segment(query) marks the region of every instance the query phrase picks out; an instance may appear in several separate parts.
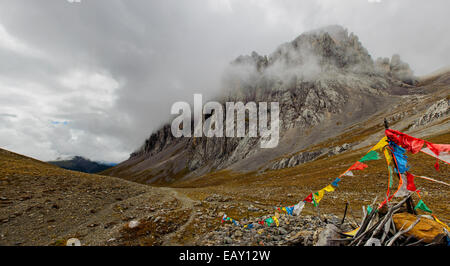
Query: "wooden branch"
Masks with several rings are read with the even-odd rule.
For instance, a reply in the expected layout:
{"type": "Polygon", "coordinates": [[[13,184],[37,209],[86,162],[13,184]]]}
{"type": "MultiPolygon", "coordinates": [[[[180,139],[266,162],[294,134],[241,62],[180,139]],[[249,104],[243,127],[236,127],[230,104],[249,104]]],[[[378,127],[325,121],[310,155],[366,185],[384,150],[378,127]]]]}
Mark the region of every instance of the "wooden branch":
{"type": "MultiPolygon", "coordinates": [[[[370,213],[366,212],[365,206],[362,207],[363,215],[360,227],[358,231],[353,238],[348,238],[344,241],[350,241],[349,246],[358,246],[371,239],[379,239],[381,244],[383,244],[391,231],[391,227],[392,228],[394,236],[388,240],[386,245],[391,245],[404,234],[413,228],[419,221],[417,221],[409,228],[403,231],[403,226],[400,230],[400,232],[396,232],[395,225],[393,221],[393,215],[401,209],[402,205],[410,199],[413,193],[408,193],[410,194],[396,204],[391,206],[391,204],[387,205],[388,209],[387,213],[382,217],[375,205],[376,201],[376,197],[371,206],[374,210],[370,213]]],[[[347,204],[346,209],[347,211],[347,204]]],[[[345,213],[344,216],[345,219],[345,213]]]]}
{"type": "MultiPolygon", "coordinates": [[[[370,214],[366,215],[364,220],[363,220],[360,228],[358,232],[356,233],[355,238],[359,237],[360,235],[364,233],[369,223],[372,219],[374,217],[374,213],[376,212],[371,212],[370,214]]],[[[364,208],[363,209],[364,211],[364,208]]]]}
{"type": "Polygon", "coordinates": [[[409,241],[415,237],[413,235],[409,235],[411,236],[408,236],[405,240],[401,245],[402,246],[406,246],[404,245],[408,244],[409,241]]]}
{"type": "Polygon", "coordinates": [[[365,220],[361,226],[360,230],[358,232],[355,236],[355,240],[351,243],[349,244],[351,245],[355,244],[359,245],[361,242],[361,241],[365,235],[371,232],[375,229],[375,226],[374,226],[368,230],[366,230],[367,227],[370,222],[375,215],[375,211],[373,211],[365,220]]]}
{"type": "Polygon", "coordinates": [[[396,227],[394,222],[392,218],[391,221],[392,229],[394,236],[397,232],[396,227]]]}
{"type": "Polygon", "coordinates": [[[386,232],[385,226],[389,220],[390,221],[393,212],[391,210],[393,209],[389,210],[387,214],[385,215],[381,221],[381,222],[378,226],[374,231],[371,237],[372,238],[373,238],[382,230],[380,229],[384,228],[386,232]]]}
{"type": "MultiPolygon", "coordinates": [[[[353,221],[357,226],[356,227],[359,227],[360,226],[355,217],[353,214],[352,209],[349,202],[347,200],[348,206],[349,204],[349,209],[351,217],[352,217],[353,221]]],[[[357,228],[353,228],[355,229],[357,228]]]]}
{"type": "Polygon", "coordinates": [[[341,222],[341,226],[342,226],[345,220],[347,212],[348,206],[348,202],[347,202],[345,207],[344,214],[344,215],[341,222]]]}
{"type": "Polygon", "coordinates": [[[392,215],[391,217],[389,217],[387,222],[385,223],[383,232],[382,236],[380,240],[381,244],[382,242],[382,245],[387,236],[389,232],[392,222],[391,223],[392,219],[392,215]]]}
{"type": "Polygon", "coordinates": [[[419,240],[410,244],[405,245],[407,246],[414,246],[422,242],[424,240],[422,239],[419,240]]]}
{"type": "Polygon", "coordinates": [[[418,217],[416,221],[410,225],[407,229],[403,230],[402,231],[404,224],[401,229],[398,233],[394,235],[394,237],[389,240],[387,244],[387,246],[392,246],[393,243],[402,235],[408,232],[413,228],[415,227],[417,223],[421,220],[421,217],[418,217]]]}

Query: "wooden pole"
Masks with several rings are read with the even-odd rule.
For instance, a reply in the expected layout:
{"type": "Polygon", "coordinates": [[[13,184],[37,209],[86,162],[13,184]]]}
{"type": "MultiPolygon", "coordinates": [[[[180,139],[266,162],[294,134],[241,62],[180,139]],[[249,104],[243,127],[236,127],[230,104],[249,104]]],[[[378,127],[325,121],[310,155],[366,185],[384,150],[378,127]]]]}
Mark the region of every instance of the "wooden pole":
{"type": "Polygon", "coordinates": [[[389,129],[389,124],[386,118],[384,118],[384,125],[385,129],[389,129]]]}
{"type": "Polygon", "coordinates": [[[345,206],[344,215],[341,222],[341,226],[342,226],[345,220],[348,207],[348,201],[345,206]]]}

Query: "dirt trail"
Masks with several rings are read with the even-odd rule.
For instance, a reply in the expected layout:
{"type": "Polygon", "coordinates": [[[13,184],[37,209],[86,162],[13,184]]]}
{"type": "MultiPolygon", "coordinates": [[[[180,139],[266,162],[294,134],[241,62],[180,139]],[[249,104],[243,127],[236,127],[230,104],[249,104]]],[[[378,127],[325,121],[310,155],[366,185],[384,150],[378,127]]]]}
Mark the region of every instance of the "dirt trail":
{"type": "Polygon", "coordinates": [[[190,224],[195,217],[194,207],[194,203],[199,202],[194,200],[193,200],[185,195],[172,188],[169,188],[165,187],[167,188],[162,188],[160,189],[169,193],[169,194],[175,198],[181,203],[181,207],[177,210],[188,210],[191,212],[190,216],[185,223],[181,226],[175,231],[171,233],[164,236],[163,239],[163,245],[166,246],[172,246],[179,245],[179,243],[174,242],[173,239],[176,235],[184,231],[186,227],[190,224]]]}

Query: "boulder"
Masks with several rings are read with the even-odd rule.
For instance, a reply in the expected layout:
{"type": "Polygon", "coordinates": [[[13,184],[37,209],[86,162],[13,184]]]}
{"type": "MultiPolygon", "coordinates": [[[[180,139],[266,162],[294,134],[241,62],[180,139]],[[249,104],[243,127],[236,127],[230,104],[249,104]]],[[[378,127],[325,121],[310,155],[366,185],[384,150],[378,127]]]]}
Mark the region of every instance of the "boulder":
{"type": "MultiPolygon", "coordinates": [[[[423,243],[430,243],[439,235],[444,233],[444,226],[433,220],[422,217],[419,223],[413,228],[408,232],[404,234],[407,236],[412,236],[418,240],[423,239],[423,243]]],[[[398,213],[393,216],[394,223],[398,231],[404,225],[403,229],[407,228],[416,221],[418,217],[412,214],[406,213],[398,213]]]]}
{"type": "Polygon", "coordinates": [[[327,224],[324,230],[323,230],[319,233],[317,243],[316,241],[315,246],[338,246],[338,245],[337,241],[333,241],[333,239],[339,239],[340,237],[339,233],[337,232],[341,231],[333,224],[327,224]]]}

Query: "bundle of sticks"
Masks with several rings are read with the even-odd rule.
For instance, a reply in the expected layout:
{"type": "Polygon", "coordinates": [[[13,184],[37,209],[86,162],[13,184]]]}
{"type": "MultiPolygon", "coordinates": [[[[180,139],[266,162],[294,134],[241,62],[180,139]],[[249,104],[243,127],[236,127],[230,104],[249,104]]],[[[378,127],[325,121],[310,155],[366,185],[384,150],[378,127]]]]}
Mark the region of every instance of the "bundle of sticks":
{"type": "MultiPolygon", "coordinates": [[[[367,213],[363,207],[363,217],[356,234],[350,236],[344,233],[339,233],[343,238],[333,240],[339,242],[344,245],[349,246],[417,246],[421,245],[425,246],[432,245],[439,245],[446,242],[446,237],[450,237],[449,232],[444,228],[445,234],[440,235],[434,239],[431,243],[424,243],[423,239],[418,239],[407,233],[413,229],[422,219],[428,219],[421,216],[417,216],[417,220],[408,226],[403,225],[401,228],[397,228],[394,222],[393,217],[394,214],[404,210],[403,204],[406,204],[408,211],[415,214],[414,209],[411,208],[411,198],[412,194],[410,194],[397,203],[385,206],[388,209],[382,212],[377,210],[375,204],[371,204],[372,211],[368,212],[367,213]]],[[[343,222],[345,218],[345,213],[344,215],[343,222]]]]}

